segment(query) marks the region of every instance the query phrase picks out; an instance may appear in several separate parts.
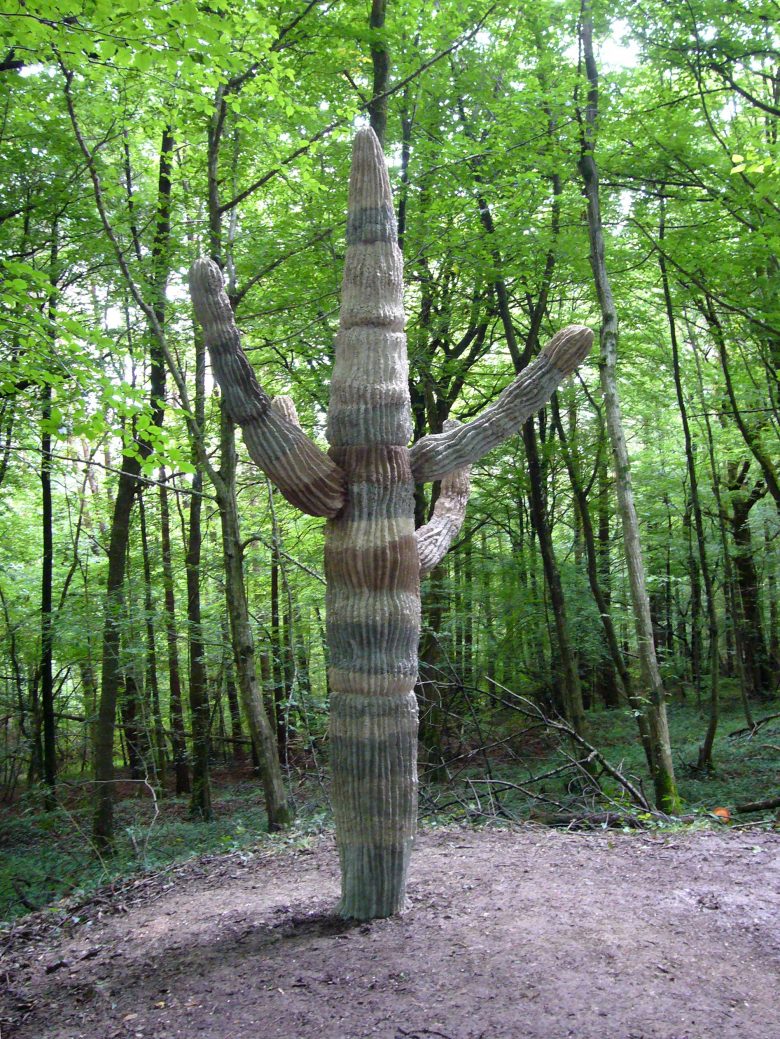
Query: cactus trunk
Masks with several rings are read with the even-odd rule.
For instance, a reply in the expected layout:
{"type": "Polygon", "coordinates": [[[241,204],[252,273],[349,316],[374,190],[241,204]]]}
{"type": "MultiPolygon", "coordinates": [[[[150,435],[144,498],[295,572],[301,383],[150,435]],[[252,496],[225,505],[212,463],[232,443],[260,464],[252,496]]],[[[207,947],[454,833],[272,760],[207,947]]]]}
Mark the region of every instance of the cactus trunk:
{"type": "Polygon", "coordinates": [[[416,824],[417,656],[420,622],[420,566],[414,527],[414,487],[407,446],[412,430],[402,292],[402,259],[397,243],[390,187],[379,142],[369,130],[357,135],[351,179],[341,317],[328,418],[329,455],[346,476],[346,507],[326,525],[325,557],[331,700],[330,738],[334,809],[342,873],[342,915],[364,919],[390,915],[403,909],[406,874],[416,824]]]}

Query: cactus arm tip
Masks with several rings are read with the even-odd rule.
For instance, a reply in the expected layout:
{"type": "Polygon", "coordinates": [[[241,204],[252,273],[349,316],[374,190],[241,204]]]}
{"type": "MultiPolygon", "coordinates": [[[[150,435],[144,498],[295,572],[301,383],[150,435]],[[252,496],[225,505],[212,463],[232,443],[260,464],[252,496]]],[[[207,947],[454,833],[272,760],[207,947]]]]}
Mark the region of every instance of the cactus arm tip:
{"type": "Polygon", "coordinates": [[[590,352],[594,338],[594,332],[586,326],[578,325],[571,325],[558,332],[546,347],[543,352],[557,369],[565,376],[571,374],[583,362],[590,352]]]}
{"type": "Polygon", "coordinates": [[[416,482],[425,482],[442,478],[454,470],[474,463],[519,430],[523,423],[545,405],[563,379],[574,371],[588,354],[593,342],[593,332],[585,326],[571,325],[557,333],[535,361],[520,373],[495,402],[470,423],[441,434],[432,434],[416,442],[410,450],[412,472],[416,482]]]}

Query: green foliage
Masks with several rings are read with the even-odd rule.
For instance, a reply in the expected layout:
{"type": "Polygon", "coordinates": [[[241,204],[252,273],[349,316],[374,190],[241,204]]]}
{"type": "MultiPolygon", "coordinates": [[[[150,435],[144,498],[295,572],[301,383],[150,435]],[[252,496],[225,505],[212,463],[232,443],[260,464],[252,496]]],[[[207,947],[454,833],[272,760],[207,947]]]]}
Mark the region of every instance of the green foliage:
{"type": "MultiPolygon", "coordinates": [[[[153,338],[140,304],[161,305],[157,275],[167,273],[165,334],[191,399],[196,376],[185,272],[194,256],[212,249],[208,191],[217,187],[224,254],[247,352],[270,392],[293,394],[304,427],[322,443],[341,273],[349,142],[371,87],[370,31],[360,6],[238,3],[36,0],[4,16],[0,169],[0,575],[0,716],[9,720],[0,743],[0,787],[11,799],[24,789],[40,724],[41,435],[53,436],[55,701],[61,764],[66,771],[86,756],[96,703],[107,551],[121,459],[143,457],[151,587],[148,609],[139,523],[133,519],[124,602],[118,609],[122,666],[135,672],[147,710],[151,649],[155,648],[163,721],[170,731],[170,684],[157,482],[165,465],[171,497],[174,598],[186,705],[186,514],[195,452],[183,402],[167,376],[164,424],[156,426],[148,396],[153,338]],[[164,256],[155,254],[160,141],[169,127],[174,139],[170,244],[164,256]],[[106,233],[65,97],[66,72],[78,130],[93,161],[114,243],[106,233]],[[225,119],[216,170],[209,171],[209,140],[220,115],[225,119]]],[[[767,495],[750,512],[750,547],[737,549],[729,519],[740,494],[767,481],[751,441],[771,462],[777,458],[780,349],[777,79],[771,3],[595,3],[600,80],[598,148],[607,257],[621,330],[618,373],[663,677],[672,696],[672,738],[678,765],[693,761],[705,721],[691,703],[708,676],[693,671],[694,626],[707,641],[691,590],[697,570],[681,424],[675,397],[658,251],[666,255],[717,601],[723,666],[738,680],[733,639],[744,589],[729,597],[726,568],[747,552],[756,564],[758,629],[777,653],[778,523],[776,507],[767,495]],[[717,325],[725,343],[741,430],[727,390],[717,325]]],[[[586,88],[576,52],[580,3],[552,0],[531,6],[415,3],[389,11],[384,33],[393,61],[386,150],[397,203],[404,202],[407,327],[417,436],[477,413],[509,382],[513,368],[496,307],[497,280],[504,282],[521,350],[544,292],[540,339],[571,321],[598,325],[581,192],[579,128],[586,88]]],[[[463,725],[462,684],[480,689],[475,713],[488,734],[494,721],[485,675],[542,700],[555,699],[558,649],[531,515],[523,446],[515,439],[477,466],[467,525],[424,608],[437,622],[445,691],[463,725]]],[[[273,498],[278,522],[239,445],[239,501],[252,626],[266,664],[265,693],[282,680],[296,754],[327,729],[327,697],[320,526],[273,498]],[[271,619],[271,547],[277,535],[283,552],[276,628],[271,619]]],[[[538,423],[548,515],[595,742],[640,776],[644,770],[629,714],[599,711],[598,675],[610,656],[586,572],[583,537],[558,437],[548,414],[538,423]]],[[[206,480],[201,591],[206,661],[217,745],[230,728],[227,699],[232,654],[225,642],[221,530],[206,480]]],[[[605,456],[596,354],[558,400],[568,437],[597,525],[599,474],[605,456]]],[[[768,786],[771,753],[717,739],[715,777],[680,776],[688,803],[729,802],[768,786]]],[[[613,488],[607,481],[600,574],[622,651],[633,668],[635,643],[613,488]]],[[[165,839],[205,849],[245,839],[233,826],[197,831],[167,820],[151,831],[148,865],[163,864],[165,839]]],[[[10,846],[32,841],[39,854],[33,901],[49,897],[54,853],[38,831],[8,816],[10,846]]],[[[136,863],[149,820],[128,815],[120,860],[136,863]]],[[[204,447],[218,467],[219,410],[208,383],[204,447]]],[[[69,876],[105,877],[68,839],[69,876]]],[[[738,725],[730,697],[720,731],[738,725]]],[[[248,835],[260,819],[238,812],[248,835]]]]}
{"type": "Polygon", "coordinates": [[[256,783],[220,787],[215,820],[208,823],[189,819],[186,799],[168,799],[154,803],[147,788],[141,788],[138,797],[119,802],[118,839],[115,855],[99,857],[89,840],[90,808],[83,800],[54,812],[40,811],[39,791],[32,791],[15,814],[6,813],[0,822],[0,846],[3,852],[0,868],[0,920],[9,921],[29,911],[31,906],[56,910],[60,898],[88,899],[97,888],[148,872],[156,872],[198,856],[235,853],[249,857],[255,852],[303,846],[329,822],[329,811],[313,801],[303,806],[293,830],[281,835],[266,835],[266,819],[259,805],[256,783]]]}

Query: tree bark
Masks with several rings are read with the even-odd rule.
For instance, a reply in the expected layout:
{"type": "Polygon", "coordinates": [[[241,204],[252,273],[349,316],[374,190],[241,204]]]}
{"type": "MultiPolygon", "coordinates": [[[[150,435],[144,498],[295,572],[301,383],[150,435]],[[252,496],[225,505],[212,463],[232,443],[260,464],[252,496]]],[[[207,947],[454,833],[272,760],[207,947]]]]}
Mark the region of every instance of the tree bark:
{"type": "Polygon", "coordinates": [[[293,812],[285,790],[274,730],[266,712],[256,674],[255,643],[250,621],[244,581],[243,554],[237,505],[234,493],[236,460],[234,430],[222,407],[221,464],[218,482],[215,484],[222,528],[226,602],[239,692],[254,746],[258,757],[270,833],[280,830],[292,823],[293,812]]]}
{"type": "Polygon", "coordinates": [[[175,779],[175,791],[178,796],[190,792],[190,776],[187,758],[182,699],[181,678],[175,605],[175,596],[170,529],[170,518],[165,470],[161,467],[159,489],[160,497],[162,570],[165,612],[165,624],[168,659],[169,689],[169,708],[172,754],[175,779]]]}
{"type": "MultiPolygon", "coordinates": [[[[98,848],[108,850],[113,842],[114,769],[113,758],[118,686],[121,680],[119,665],[120,623],[132,508],[138,486],[142,459],[149,457],[153,447],[145,437],[136,437],[139,457],[123,455],[113,514],[109,547],[103,637],[100,702],[95,733],[95,782],[96,788],[93,833],[98,848]]],[[[96,203],[107,235],[117,251],[117,257],[131,292],[147,318],[151,335],[149,400],[152,424],[159,428],[163,422],[165,392],[164,341],[165,292],[168,270],[167,258],[170,234],[171,168],[173,137],[169,127],[163,130],[159,159],[157,210],[152,254],[153,258],[152,303],[144,301],[134,282],[107,216],[93,155],[87,149],[77,123],[70,90],[72,75],[66,76],[66,94],[72,124],[92,178],[96,203]]]]}
{"type": "MultiPolygon", "coordinates": [[[[387,120],[387,93],[389,85],[390,56],[386,44],[374,39],[371,45],[373,75],[372,98],[368,106],[371,127],[379,140],[380,145],[384,146],[387,120]]],[[[386,0],[372,0],[369,23],[372,30],[378,33],[383,29],[385,24],[386,0]]]]}
{"type": "MultiPolygon", "coordinates": [[[[189,699],[192,733],[192,787],[189,811],[193,817],[208,821],[212,818],[210,779],[210,734],[211,720],[208,692],[205,651],[201,621],[200,568],[202,541],[201,519],[203,478],[200,459],[194,451],[196,471],[193,477],[189,506],[188,539],[185,561],[186,575],[189,660],[189,699]]],[[[199,429],[203,429],[205,416],[205,347],[201,337],[197,335],[195,346],[196,360],[195,383],[195,421],[199,429]]]]}
{"type": "Polygon", "coordinates": [[[733,480],[730,488],[732,510],[730,519],[735,550],[734,567],[742,617],[742,643],[745,656],[744,662],[752,695],[765,700],[772,696],[774,678],[764,635],[759,592],[759,580],[753,550],[750,514],[753,507],[765,494],[765,485],[759,480],[750,491],[746,491],[743,477],[733,480]]]}
{"type": "MultiPolygon", "coordinates": [[[[43,387],[40,478],[41,482],[41,522],[42,544],[41,579],[41,647],[40,670],[43,741],[43,779],[47,788],[46,805],[51,811],[55,806],[57,762],[56,757],[56,731],[54,711],[53,670],[53,522],[51,480],[52,464],[52,438],[50,425],[52,410],[52,386],[47,381],[43,387]]],[[[50,343],[53,351],[56,345],[56,268],[58,253],[58,229],[56,222],[53,227],[50,261],[50,279],[51,289],[48,302],[48,314],[50,343]]]]}
{"type": "Polygon", "coordinates": [[[735,647],[736,666],[743,708],[747,725],[752,728],[753,724],[745,665],[745,656],[742,643],[742,629],[740,609],[737,597],[731,554],[728,542],[726,523],[726,509],[721,492],[721,483],[715,456],[714,441],[704,389],[698,345],[692,325],[688,322],[688,332],[692,346],[696,365],[699,402],[703,414],[707,438],[708,456],[713,493],[716,503],[723,564],[727,621],[727,631],[732,630],[735,647]]]}
{"type": "MultiPolygon", "coordinates": [[[[640,701],[635,692],[633,680],[619,645],[618,637],[613,624],[609,601],[603,590],[599,574],[599,563],[604,569],[604,559],[600,561],[586,494],[575,460],[562,424],[557,403],[553,398],[552,410],[563,452],[564,459],[581,518],[583,537],[585,544],[589,584],[600,615],[612,667],[612,682],[618,681],[622,693],[636,713],[640,737],[648,764],[652,772],[653,758],[650,736],[640,701]]],[[[600,519],[606,528],[601,530],[601,544],[606,540],[608,549],[608,513],[606,521],[600,519]]],[[[617,706],[613,703],[607,706],[617,706]]]]}
{"type": "Polygon", "coordinates": [[[653,755],[653,777],[657,804],[663,811],[673,814],[680,810],[670,743],[664,691],[656,657],[637,516],[634,501],[628,452],[623,428],[616,375],[618,320],[607,272],[600,206],[598,172],[595,160],[595,131],[598,114],[598,75],[594,57],[592,37],[593,29],[589,0],[582,0],[581,38],[589,87],[586,115],[582,127],[580,165],[587,202],[587,216],[591,249],[590,260],[602,315],[600,366],[600,375],[609,437],[612,450],[618,506],[622,524],[624,548],[635,621],[642,683],[648,702],[647,716],[653,755]]]}
{"type": "MultiPolygon", "coordinates": [[[[707,552],[703,518],[698,486],[698,477],[694,455],[694,446],[682,384],[679,350],[673,306],[663,248],[659,252],[659,262],[671,343],[674,379],[677,399],[683,430],[690,495],[694,518],[699,561],[706,597],[708,622],[710,682],[709,720],[703,743],[699,750],[698,767],[709,769],[713,767],[712,750],[717,729],[719,716],[719,673],[720,669],[719,642],[720,635],[714,586],[707,552]]],[[[662,198],[659,242],[663,241],[665,212],[662,198]]]]}
{"type": "Polygon", "coordinates": [[[145,623],[147,647],[146,688],[148,695],[148,705],[154,731],[154,748],[155,784],[160,792],[165,792],[166,750],[165,736],[161,710],[157,657],[151,566],[146,520],[146,510],[142,492],[139,496],[139,515],[144,577],[144,591],[145,623]]]}

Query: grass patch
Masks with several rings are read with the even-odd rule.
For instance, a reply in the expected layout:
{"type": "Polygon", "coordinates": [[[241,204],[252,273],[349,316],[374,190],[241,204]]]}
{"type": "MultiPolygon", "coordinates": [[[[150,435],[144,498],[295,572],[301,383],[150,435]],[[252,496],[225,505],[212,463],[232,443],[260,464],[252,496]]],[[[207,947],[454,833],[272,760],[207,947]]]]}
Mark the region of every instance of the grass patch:
{"type": "Polygon", "coordinates": [[[206,822],[189,818],[187,798],[168,797],[155,803],[145,786],[137,796],[117,801],[115,816],[115,854],[99,856],[91,845],[91,811],[80,786],[76,795],[63,784],[63,794],[68,806],[47,812],[41,809],[42,796],[37,790],[28,794],[0,819],[0,920],[10,921],[34,909],[44,908],[67,896],[85,897],[101,886],[146,871],[154,871],[206,854],[252,851],[260,846],[298,844],[327,825],[330,815],[316,802],[301,804],[295,827],[282,834],[268,835],[259,781],[222,786],[214,782],[214,820],[206,822]]]}

